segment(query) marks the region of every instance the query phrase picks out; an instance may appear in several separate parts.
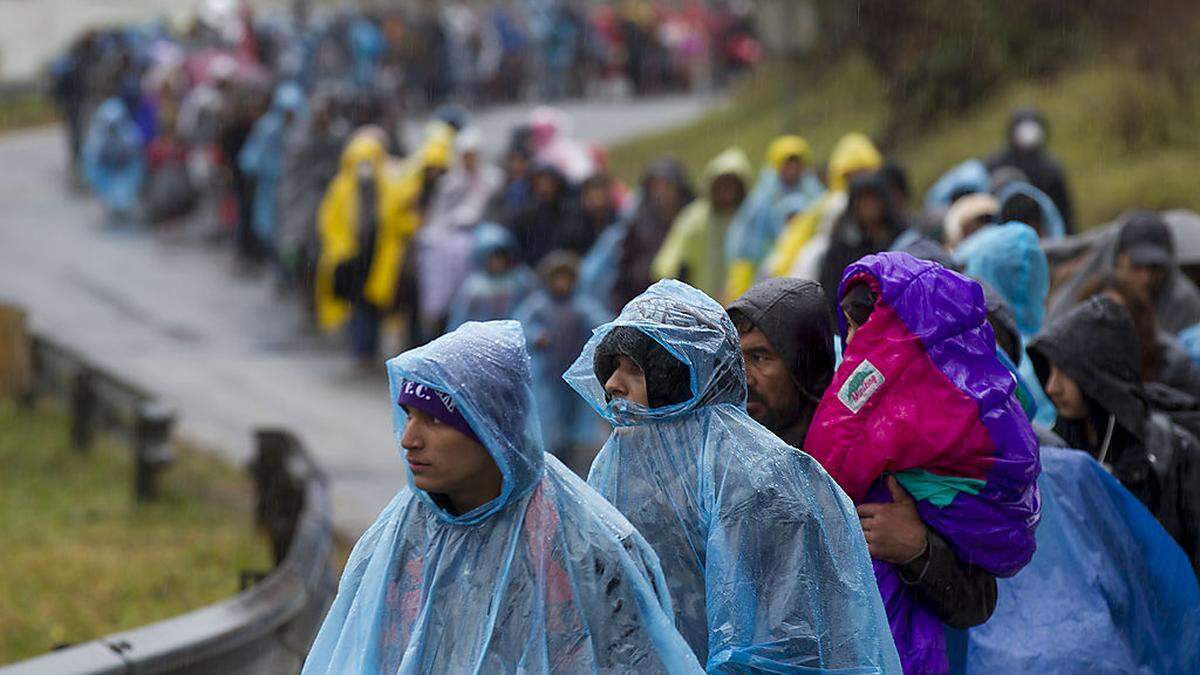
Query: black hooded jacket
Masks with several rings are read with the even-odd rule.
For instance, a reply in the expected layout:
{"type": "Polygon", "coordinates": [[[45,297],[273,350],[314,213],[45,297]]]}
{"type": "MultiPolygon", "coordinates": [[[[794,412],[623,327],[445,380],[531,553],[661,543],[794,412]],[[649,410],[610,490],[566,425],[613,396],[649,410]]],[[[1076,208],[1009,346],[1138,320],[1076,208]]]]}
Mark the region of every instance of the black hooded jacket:
{"type": "MultiPolygon", "coordinates": [[[[821,285],[813,281],[790,278],[775,278],[756,284],[727,308],[735,325],[747,320],[760,330],[783,361],[788,365],[805,404],[811,406],[807,412],[806,425],[833,377],[835,359],[832,316],[821,285]]],[[[922,554],[901,568],[902,580],[915,587],[922,601],[945,623],[955,628],[963,629],[984,623],[995,609],[997,590],[994,576],[978,568],[960,563],[946,542],[930,530],[928,534],[928,545],[922,554]]]]}
{"type": "Polygon", "coordinates": [[[642,202],[627,223],[625,235],[621,244],[617,263],[618,267],[611,303],[614,307],[622,307],[651,285],[650,270],[652,262],[662,245],[678,212],[696,197],[684,167],[678,160],[667,158],[656,161],[650,165],[643,176],[641,194],[642,202]],[[654,179],[664,179],[678,186],[683,195],[677,210],[662,219],[651,203],[649,185],[654,179]]]}
{"type": "Polygon", "coordinates": [[[598,237],[598,232],[593,225],[584,219],[566,177],[556,168],[547,164],[535,168],[533,174],[545,173],[554,178],[559,186],[557,197],[546,202],[532,195],[526,208],[514,217],[509,226],[517,239],[522,261],[534,268],[548,252],[559,250],[567,250],[583,256],[598,237]]]}
{"type": "Polygon", "coordinates": [[[846,209],[834,225],[830,237],[830,243],[822,261],[819,278],[830,307],[836,307],[838,289],[844,269],[864,256],[886,250],[907,225],[892,202],[886,181],[878,172],[856,177],[851,183],[846,209]],[[875,194],[883,201],[882,230],[872,233],[864,232],[863,228],[856,220],[854,215],[856,204],[868,194],[875,194]]]}
{"type": "Polygon", "coordinates": [[[1073,215],[1073,208],[1062,170],[1058,162],[1043,147],[1030,151],[1022,150],[1016,147],[1013,141],[1013,134],[1017,125],[1026,120],[1033,120],[1040,124],[1048,137],[1049,127],[1043,115],[1037,110],[1030,108],[1024,108],[1016,111],[1010,119],[1007,138],[1009,139],[1007,147],[989,157],[986,162],[989,172],[993,172],[1002,167],[1012,167],[1020,171],[1032,185],[1042,191],[1055,203],[1061,214],[1067,234],[1073,234],[1075,230],[1073,215]]]}
{"type": "Polygon", "coordinates": [[[1077,383],[1090,408],[1090,417],[1099,441],[1094,445],[1078,430],[1079,424],[1061,418],[1054,430],[1078,448],[1100,455],[1123,485],[1145,504],[1193,561],[1194,568],[1200,560],[1200,445],[1194,436],[1164,413],[1153,410],[1140,376],[1138,344],[1132,321],[1126,310],[1110,298],[1095,295],[1049,324],[1029,345],[1028,351],[1041,381],[1047,381],[1052,364],[1077,383]],[[1111,441],[1103,442],[1111,423],[1111,441]]]}

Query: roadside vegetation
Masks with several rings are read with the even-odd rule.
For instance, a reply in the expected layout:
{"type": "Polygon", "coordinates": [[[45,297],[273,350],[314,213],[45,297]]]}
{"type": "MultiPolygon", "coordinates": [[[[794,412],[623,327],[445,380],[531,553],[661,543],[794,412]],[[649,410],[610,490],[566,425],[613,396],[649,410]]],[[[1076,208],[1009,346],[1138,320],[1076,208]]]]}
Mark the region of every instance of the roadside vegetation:
{"type": "MultiPolygon", "coordinates": [[[[1002,145],[1009,113],[1018,106],[1033,105],[1045,111],[1051,125],[1049,147],[1064,165],[1075,200],[1080,224],[1085,227],[1101,224],[1132,207],[1200,209],[1200,195],[1195,178],[1200,172],[1200,106],[1178,96],[1179,87],[1200,96],[1200,71],[1185,83],[1143,78],[1136,69],[1105,60],[1043,77],[1007,81],[982,101],[962,112],[946,115],[921,130],[907,134],[884,150],[908,168],[916,200],[947,169],[969,157],[984,157],[1002,145]]],[[[864,56],[850,56],[826,69],[779,62],[761,68],[734,92],[729,103],[682,127],[636,139],[612,149],[613,170],[626,181],[637,182],[641,168],[658,155],[669,154],[682,158],[695,179],[707,161],[725,148],[737,144],[759,163],[771,138],[787,131],[807,137],[821,167],[836,140],[845,132],[861,131],[876,139],[884,135],[892,114],[881,77],[864,56]]]]}
{"type": "Polygon", "coordinates": [[[0,664],[35,656],[58,646],[82,642],[187,612],[238,593],[241,571],[265,571],[271,567],[269,544],[253,527],[252,485],[247,475],[209,455],[182,447],[176,449],[177,462],[160,476],[160,499],[140,506],[133,500],[131,455],[126,443],[102,436],[86,455],[72,450],[68,438],[68,417],[63,409],[43,403],[30,412],[0,398],[0,664]]]}

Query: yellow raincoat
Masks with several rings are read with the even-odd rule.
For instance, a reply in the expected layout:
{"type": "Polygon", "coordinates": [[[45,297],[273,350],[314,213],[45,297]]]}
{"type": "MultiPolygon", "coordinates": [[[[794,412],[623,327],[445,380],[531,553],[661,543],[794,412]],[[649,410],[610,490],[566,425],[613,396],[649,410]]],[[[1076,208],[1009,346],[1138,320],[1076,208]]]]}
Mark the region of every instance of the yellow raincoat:
{"type": "Polygon", "coordinates": [[[342,263],[358,255],[359,196],[357,166],[365,162],[372,164],[377,184],[377,229],[375,251],[363,290],[364,299],[384,311],[394,304],[401,266],[408,243],[420,224],[420,214],[416,207],[426,166],[445,167],[449,162],[451,135],[433,135],[417,155],[396,166],[388,156],[378,132],[365,128],[352,136],[343,152],[339,172],[331,182],[318,209],[318,233],[320,248],[315,285],[315,300],[318,325],[322,330],[331,331],[343,326],[350,316],[350,302],[334,295],[334,270],[342,263]]]}
{"type": "MultiPolygon", "coordinates": [[[[879,169],[883,163],[883,157],[869,139],[861,133],[850,133],[842,137],[835,145],[828,163],[828,191],[813,207],[802,213],[798,213],[789,220],[764,265],[768,276],[774,277],[794,275],[802,254],[808,246],[817,246],[823,251],[832,223],[845,207],[850,174],[879,169]]],[[[815,271],[806,269],[808,278],[815,276],[815,271]]],[[[803,265],[807,268],[813,265],[803,265]]]]}
{"type": "Polygon", "coordinates": [[[713,210],[709,195],[712,183],[720,176],[733,175],[740,179],[748,193],[753,185],[753,168],[746,154],[738,148],[729,148],[710,161],[706,168],[702,183],[703,195],[684,208],[675,219],[660,249],[651,264],[652,279],[677,278],[686,268],[687,282],[722,302],[725,289],[727,264],[725,241],[730,223],[736,211],[720,215],[713,210]]]}
{"type": "MultiPolygon", "coordinates": [[[[764,246],[770,248],[779,234],[778,230],[784,223],[776,225],[775,216],[781,202],[802,198],[817,199],[824,189],[810,170],[806,170],[797,187],[785,188],[777,175],[787,160],[793,157],[799,158],[806,166],[811,165],[811,150],[807,141],[799,135],[783,135],[775,138],[769,145],[766,152],[766,167],[760,175],[759,181],[731,225],[731,237],[738,237],[739,219],[745,220],[739,224],[745,230],[739,235],[751,250],[764,246]]],[[[753,285],[763,254],[748,257],[746,249],[735,244],[730,248],[730,260],[725,292],[725,298],[736,299],[753,285]]]]}

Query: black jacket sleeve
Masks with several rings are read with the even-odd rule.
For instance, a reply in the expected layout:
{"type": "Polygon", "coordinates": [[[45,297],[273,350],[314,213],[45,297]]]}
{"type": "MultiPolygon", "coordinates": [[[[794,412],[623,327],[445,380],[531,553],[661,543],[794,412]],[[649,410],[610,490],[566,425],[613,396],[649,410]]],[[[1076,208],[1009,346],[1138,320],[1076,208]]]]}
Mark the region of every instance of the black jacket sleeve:
{"type": "Polygon", "coordinates": [[[993,575],[977,567],[960,562],[945,541],[932,531],[927,531],[927,544],[924,552],[915,559],[900,567],[900,576],[903,581],[914,588],[920,601],[933,611],[942,622],[954,629],[964,629],[983,624],[994,611],[997,599],[997,583],[993,575]]]}

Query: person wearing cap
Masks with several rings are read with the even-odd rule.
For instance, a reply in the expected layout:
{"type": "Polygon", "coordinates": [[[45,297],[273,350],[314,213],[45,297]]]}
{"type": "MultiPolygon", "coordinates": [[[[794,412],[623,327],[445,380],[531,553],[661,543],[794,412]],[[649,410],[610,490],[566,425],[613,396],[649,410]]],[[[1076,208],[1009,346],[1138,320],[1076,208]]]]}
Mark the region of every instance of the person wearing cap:
{"type": "Polygon", "coordinates": [[[767,163],[761,171],[754,187],[730,224],[726,245],[727,256],[730,260],[728,278],[725,293],[727,297],[736,298],[746,291],[753,282],[755,272],[790,216],[808,209],[825,190],[811,167],[811,150],[805,138],[794,135],[784,135],[776,138],[769,145],[766,154],[767,163]]]}
{"type": "Polygon", "coordinates": [[[658,282],[626,306],[616,320],[596,330],[565,378],[600,415],[616,427],[592,465],[588,482],[624,514],[650,542],[665,568],[678,629],[709,672],[821,672],[845,669],[857,672],[899,672],[899,664],[873,577],[863,536],[852,504],[812,458],[776,437],[746,414],[746,376],[737,331],[723,307],[698,290],[672,279],[658,282]]]}
{"type": "Polygon", "coordinates": [[[1053,321],[1028,345],[1028,352],[1039,377],[1059,414],[1053,430],[1073,448],[1088,452],[1111,470],[1114,476],[1149,508],[1190,558],[1194,567],[1200,562],[1200,443],[1189,433],[1149,406],[1141,375],[1140,352],[1135,326],[1127,310],[1111,297],[1100,295],[1089,298],[1053,321]]]}
{"type": "Polygon", "coordinates": [[[306,659],[303,673],[622,672],[655,673],[701,673],[701,668],[673,624],[667,586],[652,548],[624,517],[543,448],[525,339],[517,322],[472,323],[387,362],[395,437],[406,466],[406,483],[353,548],[335,598],[306,659]]]}
{"type": "Polygon", "coordinates": [[[1116,225],[1102,235],[1073,278],[1059,286],[1048,303],[1047,317],[1052,318],[1062,315],[1077,303],[1081,288],[1095,277],[1110,273],[1134,287],[1152,303],[1161,329],[1172,335],[1200,322],[1200,288],[1180,270],[1176,256],[1174,238],[1162,214],[1145,210],[1135,210],[1120,217],[1116,225]]]}
{"type": "Polygon", "coordinates": [[[1065,234],[1073,234],[1075,230],[1073,206],[1064,173],[1058,161],[1045,149],[1049,133],[1047,121],[1041,112],[1032,108],[1021,108],[1013,112],[1008,125],[1006,147],[990,156],[985,162],[990,173],[994,173],[1003,168],[1014,168],[1020,171],[1032,185],[1050,198],[1061,214],[1065,234]]]}
{"type": "Polygon", "coordinates": [[[571,467],[584,471],[590,462],[591,454],[600,443],[599,425],[587,404],[574,394],[562,377],[589,338],[593,329],[611,318],[611,314],[592,297],[577,292],[579,257],[573,252],[561,250],[549,253],[536,270],[543,284],[515,309],[513,316],[524,328],[533,362],[535,389],[542,421],[543,440],[548,450],[571,467]]]}

